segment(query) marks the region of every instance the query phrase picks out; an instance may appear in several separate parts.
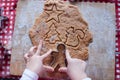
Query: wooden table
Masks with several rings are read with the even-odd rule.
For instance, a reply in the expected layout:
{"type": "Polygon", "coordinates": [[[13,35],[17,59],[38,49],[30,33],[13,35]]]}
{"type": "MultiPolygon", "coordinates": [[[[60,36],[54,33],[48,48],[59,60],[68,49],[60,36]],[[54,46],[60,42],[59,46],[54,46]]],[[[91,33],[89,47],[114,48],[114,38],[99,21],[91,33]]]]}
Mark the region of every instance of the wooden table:
{"type": "MultiPolygon", "coordinates": [[[[90,44],[89,49],[89,59],[87,62],[88,64],[86,72],[87,72],[88,76],[92,78],[94,80],[114,80],[115,64],[115,24],[115,5],[111,3],[106,3],[108,4],[102,3],[94,3],[84,2],[80,2],[78,3],[74,3],[74,5],[78,6],[80,11],[83,15],[83,16],[86,20],[88,22],[90,31],[93,33],[93,43],[90,44]]],[[[25,67],[25,64],[23,56],[28,50],[32,45],[30,40],[28,34],[29,29],[34,23],[35,18],[42,12],[44,1],[32,0],[19,0],[17,9],[17,13],[15,26],[13,38],[13,47],[11,61],[11,74],[16,75],[21,75],[25,67]]]]}

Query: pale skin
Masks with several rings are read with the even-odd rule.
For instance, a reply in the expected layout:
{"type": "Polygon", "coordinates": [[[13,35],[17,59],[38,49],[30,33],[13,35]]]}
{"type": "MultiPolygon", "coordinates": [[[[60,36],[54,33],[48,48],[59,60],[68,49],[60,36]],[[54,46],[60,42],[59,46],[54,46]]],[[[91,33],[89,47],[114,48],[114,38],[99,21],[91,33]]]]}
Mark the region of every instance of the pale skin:
{"type": "MultiPolygon", "coordinates": [[[[52,51],[51,49],[46,53],[44,55],[40,55],[41,50],[42,46],[42,40],[41,40],[37,48],[36,46],[35,46],[31,48],[27,54],[26,53],[24,57],[25,57],[26,64],[26,68],[32,71],[33,72],[39,74],[37,75],[41,75],[45,70],[53,72],[54,70],[52,67],[44,65],[43,63],[43,59],[47,57],[52,51]],[[36,48],[36,52],[35,50],[36,48]]],[[[72,80],[81,80],[85,78],[87,78],[87,76],[85,72],[86,64],[86,62],[79,59],[73,58],[71,58],[71,57],[68,50],[66,50],[66,58],[68,63],[67,67],[61,67],[59,70],[59,72],[63,72],[67,73],[72,80]]]]}

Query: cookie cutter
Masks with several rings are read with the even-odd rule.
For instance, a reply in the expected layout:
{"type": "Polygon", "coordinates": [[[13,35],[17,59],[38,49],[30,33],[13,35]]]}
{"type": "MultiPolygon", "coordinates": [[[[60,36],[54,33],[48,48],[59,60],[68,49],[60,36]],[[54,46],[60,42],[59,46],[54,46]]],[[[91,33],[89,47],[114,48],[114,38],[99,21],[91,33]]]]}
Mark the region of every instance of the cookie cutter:
{"type": "Polygon", "coordinates": [[[66,46],[63,44],[58,44],[57,47],[58,52],[60,52],[65,53],[66,49],[66,46]]]}
{"type": "MultiPolygon", "coordinates": [[[[58,55],[59,54],[64,54],[65,55],[66,50],[66,46],[63,44],[58,44],[57,47],[57,51],[52,51],[52,53],[51,54],[53,59],[51,63],[50,62],[50,66],[54,65],[57,59],[54,55],[53,57],[54,54],[58,55]]],[[[64,63],[65,61],[65,66],[67,66],[67,61],[65,56],[65,60],[64,63]]],[[[57,63],[60,65],[62,64],[57,63]]]]}

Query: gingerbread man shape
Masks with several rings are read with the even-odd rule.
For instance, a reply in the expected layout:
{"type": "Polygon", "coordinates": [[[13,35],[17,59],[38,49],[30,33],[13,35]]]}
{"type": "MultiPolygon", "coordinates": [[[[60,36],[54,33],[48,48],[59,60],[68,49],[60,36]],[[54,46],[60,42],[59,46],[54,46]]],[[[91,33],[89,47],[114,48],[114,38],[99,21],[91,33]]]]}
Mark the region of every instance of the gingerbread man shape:
{"type": "Polygon", "coordinates": [[[57,47],[57,51],[53,51],[51,54],[52,61],[51,59],[50,66],[51,66],[55,69],[56,68],[59,66],[59,67],[63,67],[67,66],[66,58],[65,53],[66,48],[64,44],[59,44],[57,47]]]}

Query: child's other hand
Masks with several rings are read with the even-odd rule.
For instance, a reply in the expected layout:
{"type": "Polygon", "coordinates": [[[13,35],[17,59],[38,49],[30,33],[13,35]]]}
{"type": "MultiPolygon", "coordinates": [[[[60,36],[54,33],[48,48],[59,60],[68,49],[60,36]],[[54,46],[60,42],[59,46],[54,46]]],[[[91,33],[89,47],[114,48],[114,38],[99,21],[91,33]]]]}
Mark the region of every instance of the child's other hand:
{"type": "Polygon", "coordinates": [[[27,54],[25,54],[24,59],[25,57],[26,64],[26,68],[32,71],[33,72],[38,73],[36,74],[41,75],[44,70],[51,71],[51,72],[55,70],[52,68],[53,67],[43,65],[43,59],[47,57],[52,51],[53,50],[50,50],[46,53],[44,55],[40,55],[41,50],[42,46],[42,40],[41,40],[37,48],[36,46],[35,46],[31,48],[27,54]],[[36,49],[38,50],[35,50],[36,49]]]}
{"type": "Polygon", "coordinates": [[[71,58],[71,57],[68,50],[66,50],[66,58],[68,63],[67,67],[62,67],[58,70],[61,72],[66,72],[72,80],[81,80],[85,78],[87,78],[87,76],[85,72],[86,64],[86,62],[82,60],[75,58],[71,58]]]}

